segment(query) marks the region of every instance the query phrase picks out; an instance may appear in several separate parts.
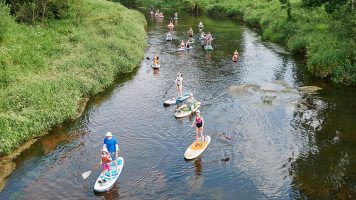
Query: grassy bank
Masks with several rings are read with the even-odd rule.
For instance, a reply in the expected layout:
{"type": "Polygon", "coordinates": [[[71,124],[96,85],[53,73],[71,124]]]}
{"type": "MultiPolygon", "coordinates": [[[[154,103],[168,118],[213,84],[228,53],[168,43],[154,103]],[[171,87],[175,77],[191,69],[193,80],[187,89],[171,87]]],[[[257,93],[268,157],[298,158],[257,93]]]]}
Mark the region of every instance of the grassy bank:
{"type": "Polygon", "coordinates": [[[84,0],[83,7],[86,13],[79,24],[76,17],[68,17],[61,20],[50,18],[44,20],[44,29],[33,25],[15,22],[15,17],[10,15],[10,11],[2,1],[0,5],[0,101],[0,154],[7,154],[21,142],[30,136],[34,135],[51,126],[60,123],[76,114],[78,104],[83,96],[89,96],[96,93],[101,89],[106,87],[112,83],[116,74],[131,71],[137,67],[143,56],[146,43],[144,27],[146,23],[144,16],[135,10],[130,10],[118,4],[102,0],[84,0]]]}
{"type": "Polygon", "coordinates": [[[196,0],[196,2],[205,12],[212,13],[222,14],[234,17],[242,17],[246,23],[260,26],[263,31],[263,38],[286,45],[291,52],[304,54],[308,59],[307,65],[310,72],[319,77],[323,77],[331,76],[332,80],[339,83],[350,84],[356,84],[356,36],[356,12],[350,9],[350,5],[340,6],[334,13],[327,13],[324,6],[318,7],[306,7],[301,0],[290,0],[291,16],[293,18],[289,18],[285,9],[281,9],[282,6],[279,0],[270,0],[250,1],[246,0],[234,1],[221,1],[218,3],[208,0],[196,0]]]}
{"type": "MultiPolygon", "coordinates": [[[[347,0],[347,4],[339,6],[337,5],[331,8],[336,8],[334,12],[327,12],[326,10],[330,9],[330,3],[312,7],[308,4],[315,3],[319,3],[324,1],[308,0],[309,1],[298,0],[290,0],[291,18],[288,18],[286,9],[281,9],[282,6],[279,0],[194,0],[175,0],[170,2],[173,6],[190,10],[198,9],[209,14],[230,16],[237,18],[242,18],[246,23],[259,26],[263,32],[263,38],[275,42],[280,43],[287,46],[291,52],[305,55],[308,59],[307,65],[310,72],[319,77],[323,78],[329,76],[335,82],[347,84],[356,84],[356,5],[355,1],[347,0]],[[352,11],[351,2],[355,4],[352,11]]],[[[151,0],[147,1],[137,1],[138,5],[142,6],[157,5],[165,5],[164,1],[156,0],[151,0]]]]}

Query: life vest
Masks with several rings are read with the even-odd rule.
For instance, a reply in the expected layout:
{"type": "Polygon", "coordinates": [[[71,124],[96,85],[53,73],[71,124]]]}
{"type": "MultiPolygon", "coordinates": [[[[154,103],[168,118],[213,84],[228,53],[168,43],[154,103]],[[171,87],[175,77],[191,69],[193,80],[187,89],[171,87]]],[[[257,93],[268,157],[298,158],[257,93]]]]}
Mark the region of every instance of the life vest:
{"type": "Polygon", "coordinates": [[[158,62],[158,60],[155,59],[154,62],[156,65],[158,62]]]}
{"type": "Polygon", "coordinates": [[[182,49],[184,46],[184,44],[181,44],[182,49]]]}
{"type": "Polygon", "coordinates": [[[189,34],[192,35],[193,33],[193,31],[191,30],[189,30],[189,34]]]}
{"type": "Polygon", "coordinates": [[[104,164],[109,163],[111,162],[109,158],[110,154],[106,154],[106,156],[102,155],[102,157],[101,155],[102,161],[104,164]]]}

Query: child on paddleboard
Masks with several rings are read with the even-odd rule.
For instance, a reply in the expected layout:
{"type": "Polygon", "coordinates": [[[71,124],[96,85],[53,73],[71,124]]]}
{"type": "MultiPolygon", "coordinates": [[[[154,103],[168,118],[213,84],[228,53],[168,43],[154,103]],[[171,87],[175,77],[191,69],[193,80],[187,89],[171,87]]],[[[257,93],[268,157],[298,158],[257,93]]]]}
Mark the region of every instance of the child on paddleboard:
{"type": "Polygon", "coordinates": [[[184,40],[182,40],[181,44],[181,48],[184,48],[185,46],[184,40]]]}
{"type": "Polygon", "coordinates": [[[233,59],[238,59],[239,55],[236,49],[234,53],[233,59]]]}
{"type": "Polygon", "coordinates": [[[179,97],[179,92],[180,94],[180,98],[182,101],[182,82],[183,78],[181,73],[179,72],[177,75],[177,79],[175,81],[177,85],[176,84],[177,94],[177,100],[179,97]]]}
{"type": "Polygon", "coordinates": [[[107,171],[108,169],[110,176],[110,181],[112,181],[112,174],[111,170],[110,163],[112,160],[112,159],[109,153],[108,152],[107,148],[104,148],[102,152],[101,159],[100,165],[101,164],[103,164],[103,177],[102,182],[105,182],[105,174],[107,171]]]}
{"type": "Polygon", "coordinates": [[[203,130],[204,122],[203,118],[200,114],[200,112],[198,109],[196,112],[196,117],[195,117],[191,126],[192,128],[194,124],[195,121],[196,123],[196,142],[197,146],[203,145],[204,143],[203,130]],[[198,138],[199,131],[200,129],[200,134],[202,141],[201,145],[200,143],[199,145],[198,138]]]}

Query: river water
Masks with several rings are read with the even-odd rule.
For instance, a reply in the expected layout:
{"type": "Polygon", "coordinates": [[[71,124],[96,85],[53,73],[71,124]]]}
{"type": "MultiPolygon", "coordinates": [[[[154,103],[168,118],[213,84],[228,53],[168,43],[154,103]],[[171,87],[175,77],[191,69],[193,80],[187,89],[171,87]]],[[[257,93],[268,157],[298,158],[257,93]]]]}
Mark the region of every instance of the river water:
{"type": "Polygon", "coordinates": [[[356,176],[356,139],[355,88],[337,85],[311,76],[303,59],[290,53],[284,47],[262,40],[259,30],[229,18],[200,15],[179,11],[180,20],[174,20],[173,41],[169,42],[162,40],[168,31],[167,25],[176,10],[161,9],[166,17],[162,20],[150,15],[148,9],[139,9],[147,18],[147,51],[140,67],[132,73],[119,75],[113,85],[90,99],[83,114],[79,119],[54,126],[52,131],[14,159],[16,169],[9,177],[5,188],[0,194],[0,199],[223,199],[350,198],[354,197],[356,176]],[[183,157],[185,150],[195,139],[194,129],[190,128],[192,116],[177,120],[174,116],[175,105],[167,107],[163,106],[163,101],[176,95],[174,84],[166,97],[162,98],[178,72],[183,74],[183,93],[192,92],[197,100],[203,102],[200,110],[205,122],[204,129],[228,136],[231,140],[209,133],[213,141],[201,157],[192,161],[186,161],[183,157]],[[99,164],[104,135],[109,130],[119,142],[120,154],[125,160],[123,171],[116,185],[107,193],[93,193],[93,184],[103,169],[99,167],[85,181],[80,175],[99,164]],[[181,40],[188,41],[188,29],[192,27],[197,37],[199,20],[205,24],[204,32],[210,31],[216,39],[212,44],[214,51],[207,52],[199,41],[193,44],[193,49],[181,52],[176,50],[181,40]],[[313,85],[323,88],[314,94],[300,94],[296,87],[313,85]],[[160,51],[161,70],[153,70],[150,66],[152,57],[160,51]],[[240,58],[237,63],[232,63],[231,58],[235,49],[239,50],[240,58]]]}

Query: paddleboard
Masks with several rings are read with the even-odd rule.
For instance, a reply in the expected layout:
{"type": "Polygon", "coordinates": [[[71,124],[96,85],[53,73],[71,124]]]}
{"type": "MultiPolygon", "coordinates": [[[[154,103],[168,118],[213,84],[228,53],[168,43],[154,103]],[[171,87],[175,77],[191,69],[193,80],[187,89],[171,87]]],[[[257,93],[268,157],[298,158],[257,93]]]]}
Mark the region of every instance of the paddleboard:
{"type": "Polygon", "coordinates": [[[103,173],[100,174],[94,185],[94,191],[99,192],[105,192],[111,189],[117,181],[122,171],[122,169],[124,165],[124,160],[122,157],[118,157],[116,160],[118,165],[118,173],[116,173],[116,170],[114,162],[111,162],[110,167],[111,167],[112,177],[112,181],[110,181],[110,175],[108,171],[105,174],[105,182],[100,181],[103,179],[103,173]],[[101,182],[103,183],[100,183],[101,182]]]}
{"type": "Polygon", "coordinates": [[[182,47],[177,49],[178,51],[182,51],[192,49],[192,46],[191,46],[188,48],[184,47],[183,49],[182,47]]]}
{"type": "Polygon", "coordinates": [[[155,13],[151,11],[150,14],[151,14],[155,13]]]}
{"type": "Polygon", "coordinates": [[[152,62],[151,68],[152,67],[154,69],[159,69],[160,67],[160,63],[157,64],[157,66],[156,68],[152,62]]]}
{"type": "Polygon", "coordinates": [[[195,41],[194,37],[191,41],[189,41],[191,44],[195,42],[195,41]]]}
{"type": "MultiPolygon", "coordinates": [[[[184,107],[186,108],[183,108],[175,113],[175,117],[178,118],[186,117],[187,116],[191,114],[192,112],[190,108],[184,107]]],[[[200,107],[201,103],[199,102],[197,102],[194,107],[193,112],[194,112],[200,107]]]]}
{"type": "Polygon", "coordinates": [[[201,137],[198,138],[198,142],[200,145],[198,146],[197,147],[197,143],[194,141],[188,148],[185,152],[184,154],[184,158],[189,159],[193,159],[197,157],[202,154],[209,145],[211,141],[211,140],[210,136],[204,136],[204,143],[205,144],[201,145],[202,142],[201,137]]]}
{"type": "Polygon", "coordinates": [[[205,48],[206,50],[211,51],[213,50],[213,47],[209,45],[206,45],[205,48]]]}
{"type": "MultiPolygon", "coordinates": [[[[206,38],[197,37],[197,39],[202,40],[206,40],[206,38]]],[[[215,38],[214,38],[210,41],[215,41],[215,38]]]]}
{"type": "Polygon", "coordinates": [[[182,101],[180,97],[175,98],[171,98],[171,99],[165,101],[164,104],[166,105],[170,105],[182,102],[189,98],[189,94],[190,95],[188,92],[187,94],[183,94],[182,99],[182,101]]]}

